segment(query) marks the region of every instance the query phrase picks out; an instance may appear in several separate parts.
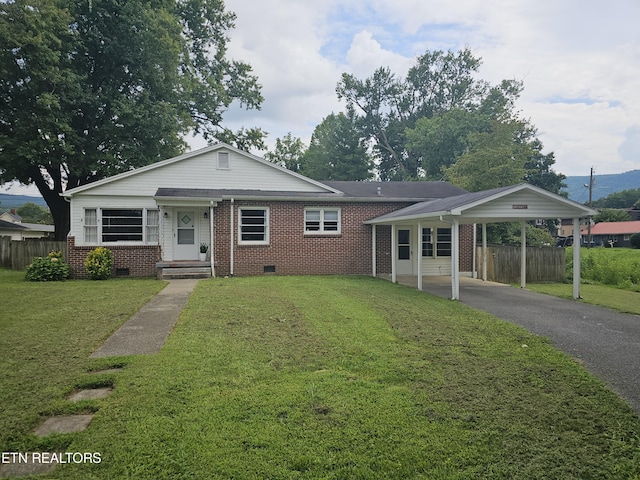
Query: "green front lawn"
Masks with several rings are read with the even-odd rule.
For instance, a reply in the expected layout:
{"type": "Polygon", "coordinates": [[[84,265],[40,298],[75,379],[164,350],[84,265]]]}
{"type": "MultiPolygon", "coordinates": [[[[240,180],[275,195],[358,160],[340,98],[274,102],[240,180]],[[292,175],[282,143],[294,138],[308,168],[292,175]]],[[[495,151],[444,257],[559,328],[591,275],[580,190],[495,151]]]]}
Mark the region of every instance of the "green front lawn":
{"type": "MultiPolygon", "coordinates": [[[[165,347],[158,354],[117,359],[127,367],[109,378],[116,388],[109,398],[83,405],[97,412],[88,430],[56,440],[66,452],[100,452],[103,463],[59,466],[50,478],[150,478],[239,478],[398,478],[524,478],[638,478],[640,474],[640,421],[620,399],[569,357],[555,350],[548,341],[459,303],[420,293],[412,289],[366,277],[265,277],[201,280],[165,347]]],[[[138,288],[138,305],[161,285],[153,281],[110,281],[102,283],[71,282],[55,285],[35,285],[9,281],[15,295],[55,288],[57,306],[77,299],[83,290],[93,300],[83,307],[101,314],[69,316],[73,326],[52,341],[62,322],[45,320],[54,307],[37,303],[13,314],[14,322],[0,324],[3,358],[0,386],[3,403],[20,401],[25,415],[0,413],[3,451],[43,448],[29,433],[44,411],[69,409],[63,395],[101,363],[87,358],[94,345],[107,335],[104,320],[116,306],[109,295],[91,294],[118,288],[124,298],[138,288]],[[45,368],[49,360],[56,363],[28,383],[49,393],[36,400],[24,399],[23,376],[6,374],[31,362],[45,368]],[[37,348],[22,347],[26,337],[12,324],[32,316],[41,320],[24,328],[42,332],[37,348]]],[[[0,274],[2,288],[13,274],[0,274]]]]}
{"type": "MultiPolygon", "coordinates": [[[[588,303],[605,307],[622,312],[640,315],[640,292],[635,291],[623,290],[619,288],[603,285],[581,284],[580,289],[581,301],[588,303]]],[[[568,284],[551,283],[549,284],[527,284],[526,288],[530,290],[563,298],[573,299],[573,284],[568,284]]]]}

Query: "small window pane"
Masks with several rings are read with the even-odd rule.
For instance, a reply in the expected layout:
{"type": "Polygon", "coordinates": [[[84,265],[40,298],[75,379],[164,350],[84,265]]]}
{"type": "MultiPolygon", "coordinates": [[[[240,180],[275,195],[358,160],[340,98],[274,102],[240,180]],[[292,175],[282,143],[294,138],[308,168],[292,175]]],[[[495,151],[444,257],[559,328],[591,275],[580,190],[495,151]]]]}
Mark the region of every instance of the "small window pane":
{"type": "Polygon", "coordinates": [[[328,221],[337,222],[338,218],[338,211],[326,210],[324,212],[324,217],[325,221],[328,221]]]}
{"type": "Polygon", "coordinates": [[[398,247],[398,259],[401,260],[409,260],[410,258],[410,247],[407,245],[402,245],[398,247]]]}

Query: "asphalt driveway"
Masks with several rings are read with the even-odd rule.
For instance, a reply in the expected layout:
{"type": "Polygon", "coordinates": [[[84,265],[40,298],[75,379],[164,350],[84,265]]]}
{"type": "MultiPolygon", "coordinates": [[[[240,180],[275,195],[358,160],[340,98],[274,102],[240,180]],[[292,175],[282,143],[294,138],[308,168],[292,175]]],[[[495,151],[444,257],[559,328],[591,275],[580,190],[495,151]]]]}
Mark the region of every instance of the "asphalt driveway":
{"type": "MultiPolygon", "coordinates": [[[[522,326],[534,333],[551,339],[558,348],[582,362],[587,369],[598,376],[630,404],[636,413],[640,416],[640,316],[620,313],[604,308],[576,301],[561,299],[505,285],[462,277],[460,285],[460,301],[470,306],[490,313],[500,318],[522,326]]],[[[451,297],[450,277],[424,277],[423,291],[447,298],[451,297]]]]}

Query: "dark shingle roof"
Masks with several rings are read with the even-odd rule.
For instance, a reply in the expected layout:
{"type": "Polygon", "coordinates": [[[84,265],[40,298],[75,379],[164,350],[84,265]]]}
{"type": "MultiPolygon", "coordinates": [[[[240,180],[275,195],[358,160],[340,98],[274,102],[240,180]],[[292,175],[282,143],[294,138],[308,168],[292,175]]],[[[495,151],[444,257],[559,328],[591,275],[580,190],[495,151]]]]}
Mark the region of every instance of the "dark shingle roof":
{"type": "Polygon", "coordinates": [[[448,197],[462,194],[467,192],[463,189],[445,182],[435,181],[408,181],[388,182],[324,181],[322,183],[339,190],[351,197],[367,197],[376,198],[381,197],[399,199],[432,199],[448,197]]]}
{"type": "Polygon", "coordinates": [[[368,199],[380,201],[422,201],[443,198],[463,194],[467,191],[444,182],[430,182],[424,181],[402,182],[367,182],[345,181],[326,181],[322,183],[343,193],[321,192],[277,191],[250,189],[201,189],[179,188],[159,188],[154,196],[159,197],[205,199],[220,199],[235,196],[239,197],[308,198],[344,199],[364,200],[368,199]]]}

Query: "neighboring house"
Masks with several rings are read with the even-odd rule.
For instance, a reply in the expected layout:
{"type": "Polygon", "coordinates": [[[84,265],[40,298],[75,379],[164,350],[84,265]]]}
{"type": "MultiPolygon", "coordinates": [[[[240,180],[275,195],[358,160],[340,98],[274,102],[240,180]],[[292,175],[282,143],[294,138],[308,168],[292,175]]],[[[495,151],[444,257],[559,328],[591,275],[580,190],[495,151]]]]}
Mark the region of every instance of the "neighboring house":
{"type": "Polygon", "coordinates": [[[43,238],[51,236],[54,232],[54,225],[49,225],[28,223],[24,223],[19,215],[13,210],[10,212],[5,212],[0,215],[0,236],[10,236],[12,240],[19,240],[43,238]]]}
{"type": "MultiPolygon", "coordinates": [[[[416,203],[463,194],[464,190],[444,182],[318,182],[220,142],[215,145],[69,190],[63,194],[71,202],[71,228],[68,238],[68,259],[75,277],[84,277],[83,262],[90,250],[98,246],[108,247],[114,254],[115,272],[120,275],[147,276],[171,272],[178,267],[194,267],[206,265],[214,275],[303,274],[371,274],[373,269],[380,274],[391,273],[391,226],[381,226],[376,229],[364,222],[416,203]],[[208,249],[206,264],[198,262],[199,247],[204,244],[208,249]]],[[[430,246],[423,251],[422,273],[451,274],[451,228],[447,225],[423,229],[423,241],[430,246]]],[[[418,249],[414,228],[396,231],[397,255],[403,260],[402,273],[415,274],[418,249]]],[[[460,230],[461,272],[472,275],[473,228],[468,226],[460,230]]]]}
{"type": "MultiPolygon", "coordinates": [[[[590,232],[593,245],[609,247],[631,247],[630,238],[634,233],[640,233],[640,221],[624,221],[622,222],[601,222],[592,226],[590,232]]],[[[582,241],[583,245],[587,245],[589,232],[587,229],[581,231],[582,241]]]]}

